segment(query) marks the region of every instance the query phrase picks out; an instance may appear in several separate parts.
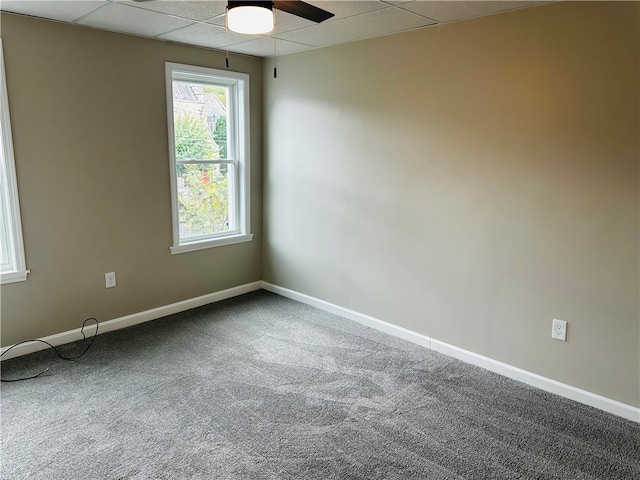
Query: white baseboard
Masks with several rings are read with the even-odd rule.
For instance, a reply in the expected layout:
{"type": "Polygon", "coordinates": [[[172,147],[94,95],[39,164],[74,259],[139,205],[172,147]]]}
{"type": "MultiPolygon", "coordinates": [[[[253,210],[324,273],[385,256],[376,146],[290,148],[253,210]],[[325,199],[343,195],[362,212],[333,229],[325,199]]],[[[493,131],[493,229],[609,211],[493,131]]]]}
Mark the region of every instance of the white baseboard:
{"type": "Polygon", "coordinates": [[[338,315],[383,332],[417,344],[524,383],[596,408],[633,421],[640,423],[640,409],[542,376],[442,342],[404,328],[383,321],[295,291],[266,282],[262,282],[262,288],[285,297],[307,304],[328,312],[338,315]]]}
{"type": "MultiPolygon", "coordinates": [[[[257,281],[164,306],[99,323],[99,334],[124,328],[257,290],[263,289],[340,316],[364,325],[494,372],[550,392],[640,423],[640,409],[536,374],[454,346],[412,331],[328,302],[282,287],[266,282],[257,281]]],[[[82,336],[80,328],[41,338],[55,346],[81,340],[82,336]]],[[[14,348],[1,357],[1,361],[48,348],[45,344],[38,342],[28,342],[14,348]]],[[[95,325],[86,325],[85,334],[89,338],[95,331],[95,325]]],[[[0,354],[4,353],[9,347],[0,348],[0,354]]]]}
{"type": "MultiPolygon", "coordinates": [[[[258,281],[182,301],[99,323],[98,330],[99,334],[128,327],[194,308],[258,290],[262,289],[262,281],[258,281]]],[[[82,339],[81,328],[52,335],[41,339],[55,346],[61,345],[82,339]]],[[[0,358],[4,360],[20,356],[50,347],[40,342],[27,342],[12,349],[0,358]]],[[[95,324],[86,324],[85,334],[88,339],[95,333],[95,324]]],[[[0,354],[4,353],[10,346],[0,349],[0,354]]]]}

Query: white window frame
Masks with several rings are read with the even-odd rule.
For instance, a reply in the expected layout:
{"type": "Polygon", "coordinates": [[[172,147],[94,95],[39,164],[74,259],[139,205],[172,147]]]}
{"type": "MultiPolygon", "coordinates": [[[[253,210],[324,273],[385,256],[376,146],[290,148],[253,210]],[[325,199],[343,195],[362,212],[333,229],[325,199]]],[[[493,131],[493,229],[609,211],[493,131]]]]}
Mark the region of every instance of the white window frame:
{"type": "Polygon", "coordinates": [[[0,266],[0,284],[4,284],[25,281],[29,272],[26,268],[18,193],[10,119],[2,42],[0,38],[0,133],[2,137],[2,146],[0,162],[0,239],[5,261],[0,266]]]}
{"type": "Polygon", "coordinates": [[[170,248],[171,254],[176,254],[215,247],[251,241],[254,235],[250,233],[250,181],[249,122],[249,75],[241,73],[196,66],[167,62],[165,66],[168,131],[172,209],[173,244],[170,248]],[[180,238],[178,202],[177,167],[175,152],[173,80],[191,81],[229,86],[230,96],[228,100],[230,109],[234,114],[227,117],[229,131],[231,132],[227,160],[235,165],[234,171],[237,182],[231,182],[230,193],[233,199],[230,203],[230,209],[237,208],[237,221],[232,221],[232,230],[228,232],[219,232],[192,238],[180,238]]]}

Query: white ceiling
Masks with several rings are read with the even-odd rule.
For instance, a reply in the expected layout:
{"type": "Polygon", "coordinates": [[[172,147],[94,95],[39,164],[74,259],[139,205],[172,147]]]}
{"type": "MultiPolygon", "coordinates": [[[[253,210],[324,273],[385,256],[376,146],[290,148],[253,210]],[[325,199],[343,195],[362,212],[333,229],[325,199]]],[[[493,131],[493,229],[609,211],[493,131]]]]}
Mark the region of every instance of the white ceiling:
{"type": "MultiPolygon", "coordinates": [[[[73,24],[223,50],[227,47],[230,52],[266,57],[274,55],[274,36],[248,35],[226,32],[224,15],[227,1],[223,0],[160,0],[141,2],[126,0],[1,0],[0,7],[2,11],[24,14],[73,24]]],[[[546,1],[442,1],[420,0],[403,1],[391,0],[309,0],[308,2],[336,14],[331,19],[319,24],[276,10],[277,38],[277,55],[287,54],[420,28],[546,3],[546,1]]]]}

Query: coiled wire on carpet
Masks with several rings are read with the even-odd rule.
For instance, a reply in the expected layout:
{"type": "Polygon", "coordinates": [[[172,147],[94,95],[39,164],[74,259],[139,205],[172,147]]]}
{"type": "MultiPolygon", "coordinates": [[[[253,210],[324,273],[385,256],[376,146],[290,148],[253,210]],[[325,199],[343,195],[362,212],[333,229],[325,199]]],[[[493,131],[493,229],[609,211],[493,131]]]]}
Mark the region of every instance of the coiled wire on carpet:
{"type": "MultiPolygon", "coordinates": [[[[63,356],[55,346],[45,340],[37,339],[25,340],[11,346],[4,351],[0,356],[1,357],[14,348],[25,343],[36,342],[44,343],[54,350],[60,359],[65,360],[74,360],[83,356],[89,349],[92,345],[98,333],[99,323],[96,318],[91,317],[84,320],[80,332],[83,337],[82,341],[85,341],[87,338],[84,331],[87,322],[94,321],[96,329],[93,336],[90,338],[90,342],[80,354],[73,356],[63,356]]],[[[39,377],[47,372],[50,368],[47,368],[36,375],[14,379],[8,379],[0,378],[0,382],[14,382],[33,379],[39,377]]]]}

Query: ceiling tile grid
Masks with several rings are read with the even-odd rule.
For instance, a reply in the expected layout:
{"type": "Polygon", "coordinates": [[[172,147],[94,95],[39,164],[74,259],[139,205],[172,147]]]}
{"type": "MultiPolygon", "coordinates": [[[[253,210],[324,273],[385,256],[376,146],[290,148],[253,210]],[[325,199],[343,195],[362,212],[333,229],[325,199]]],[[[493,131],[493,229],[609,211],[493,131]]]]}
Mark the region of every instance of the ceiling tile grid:
{"type": "Polygon", "coordinates": [[[275,11],[276,25],[275,33],[268,35],[245,35],[226,31],[225,24],[226,0],[156,0],[146,1],[120,0],[18,0],[1,0],[0,10],[102,29],[194,45],[261,57],[274,56],[274,34],[277,38],[277,53],[281,55],[396,33],[404,31],[537,5],[549,1],[492,1],[372,0],[310,0],[306,2],[334,13],[334,17],[318,24],[282,11],[275,11]]]}

